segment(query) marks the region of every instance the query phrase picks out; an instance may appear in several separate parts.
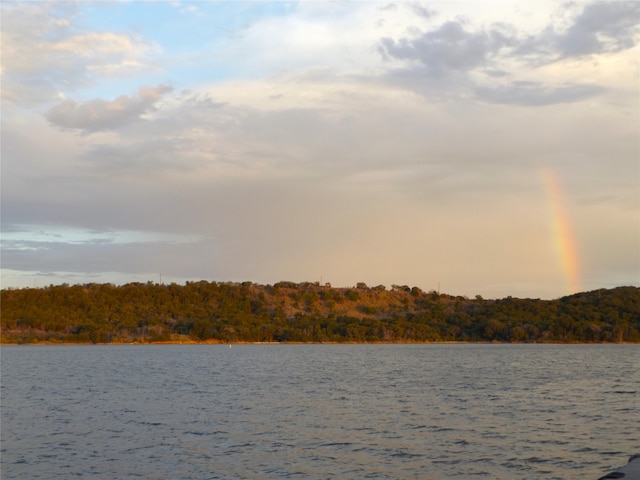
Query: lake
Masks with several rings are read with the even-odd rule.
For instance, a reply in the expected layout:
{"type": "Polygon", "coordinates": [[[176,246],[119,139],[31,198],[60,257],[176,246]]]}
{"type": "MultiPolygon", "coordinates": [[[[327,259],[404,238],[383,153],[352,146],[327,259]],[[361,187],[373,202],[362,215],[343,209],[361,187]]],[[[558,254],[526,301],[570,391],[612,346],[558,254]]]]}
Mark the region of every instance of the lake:
{"type": "Polygon", "coordinates": [[[628,455],[640,452],[638,425],[640,345],[511,345],[433,344],[425,345],[233,345],[169,345],[5,346],[1,347],[1,477],[5,479],[69,479],[80,475],[98,479],[361,479],[595,479],[626,463],[628,455]]]}

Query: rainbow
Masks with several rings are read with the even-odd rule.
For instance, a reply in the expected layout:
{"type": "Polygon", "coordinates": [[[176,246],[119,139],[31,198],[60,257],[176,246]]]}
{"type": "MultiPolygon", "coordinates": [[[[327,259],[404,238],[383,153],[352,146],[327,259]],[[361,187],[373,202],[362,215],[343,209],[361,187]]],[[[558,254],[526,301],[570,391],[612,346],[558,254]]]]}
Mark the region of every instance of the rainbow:
{"type": "Polygon", "coordinates": [[[546,191],[552,223],[555,247],[562,266],[570,293],[576,293],[581,291],[581,277],[578,257],[578,251],[575,239],[572,232],[571,224],[560,183],[554,171],[549,168],[543,168],[541,172],[546,191]]]}

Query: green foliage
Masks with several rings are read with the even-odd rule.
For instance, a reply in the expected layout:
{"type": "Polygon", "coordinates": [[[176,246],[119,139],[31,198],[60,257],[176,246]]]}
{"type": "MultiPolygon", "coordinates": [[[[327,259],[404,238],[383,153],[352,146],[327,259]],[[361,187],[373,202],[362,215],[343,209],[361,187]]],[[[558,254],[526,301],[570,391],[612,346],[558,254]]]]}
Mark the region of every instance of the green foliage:
{"type": "Polygon", "coordinates": [[[640,288],[630,287],[592,291],[548,301],[510,298],[488,301],[479,296],[469,299],[395,285],[389,290],[381,286],[370,288],[362,283],[353,288],[335,288],[317,283],[280,282],[271,287],[250,283],[222,283],[201,281],[188,283],[184,286],[133,283],[118,287],[108,284],[65,285],[36,289],[5,290],[1,291],[1,339],[3,343],[108,343],[189,341],[248,342],[430,342],[453,341],[508,342],[640,342],[640,288]]]}

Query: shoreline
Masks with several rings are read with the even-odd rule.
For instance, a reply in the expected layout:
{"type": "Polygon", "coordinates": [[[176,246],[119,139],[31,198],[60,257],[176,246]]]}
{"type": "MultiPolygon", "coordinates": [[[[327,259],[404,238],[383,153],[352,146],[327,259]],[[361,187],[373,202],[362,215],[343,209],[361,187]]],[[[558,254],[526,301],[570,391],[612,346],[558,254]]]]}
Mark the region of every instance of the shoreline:
{"type": "Polygon", "coordinates": [[[152,346],[175,345],[201,345],[222,346],[227,345],[231,346],[250,345],[468,345],[586,345],[640,345],[640,342],[561,342],[557,341],[541,342],[493,342],[471,341],[450,341],[428,342],[312,342],[231,342],[209,341],[162,341],[160,342],[114,342],[104,343],[82,342],[47,342],[17,343],[0,342],[0,347],[7,346],[126,346],[152,346]]]}

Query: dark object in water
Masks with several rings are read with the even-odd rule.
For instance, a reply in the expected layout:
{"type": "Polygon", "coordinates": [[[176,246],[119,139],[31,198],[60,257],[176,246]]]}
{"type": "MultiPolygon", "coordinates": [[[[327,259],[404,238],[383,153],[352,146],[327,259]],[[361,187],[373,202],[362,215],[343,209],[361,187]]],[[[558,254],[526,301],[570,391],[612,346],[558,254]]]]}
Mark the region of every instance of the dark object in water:
{"type": "Polygon", "coordinates": [[[620,479],[631,480],[640,480],[640,454],[635,454],[630,457],[628,462],[625,466],[620,468],[615,471],[604,476],[599,478],[598,480],[620,479]]]}

